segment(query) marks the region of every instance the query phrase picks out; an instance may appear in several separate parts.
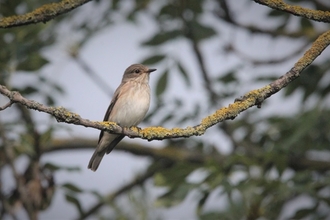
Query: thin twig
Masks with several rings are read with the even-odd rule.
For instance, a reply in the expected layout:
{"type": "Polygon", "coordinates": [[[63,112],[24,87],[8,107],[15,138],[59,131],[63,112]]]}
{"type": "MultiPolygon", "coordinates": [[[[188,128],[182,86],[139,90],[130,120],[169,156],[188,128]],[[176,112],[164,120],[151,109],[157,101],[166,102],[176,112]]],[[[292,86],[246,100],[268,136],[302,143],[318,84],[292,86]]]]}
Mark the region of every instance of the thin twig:
{"type": "Polygon", "coordinates": [[[4,110],[9,107],[14,103],[13,101],[9,101],[8,103],[1,107],[0,106],[0,111],[4,110]]]}
{"type": "Polygon", "coordinates": [[[299,48],[291,53],[280,58],[275,59],[277,58],[266,60],[264,60],[252,58],[248,55],[243,52],[240,51],[232,45],[230,45],[228,46],[229,50],[233,51],[234,52],[240,57],[245,60],[246,60],[254,65],[270,65],[277,64],[288,61],[291,58],[303,52],[307,47],[310,43],[309,41],[307,42],[306,42],[299,48]]]}
{"type": "Polygon", "coordinates": [[[72,56],[74,60],[84,71],[96,84],[106,95],[112,97],[112,96],[114,92],[105,82],[105,80],[104,80],[96,73],[91,68],[79,55],[75,55],[77,56],[72,56]]]}

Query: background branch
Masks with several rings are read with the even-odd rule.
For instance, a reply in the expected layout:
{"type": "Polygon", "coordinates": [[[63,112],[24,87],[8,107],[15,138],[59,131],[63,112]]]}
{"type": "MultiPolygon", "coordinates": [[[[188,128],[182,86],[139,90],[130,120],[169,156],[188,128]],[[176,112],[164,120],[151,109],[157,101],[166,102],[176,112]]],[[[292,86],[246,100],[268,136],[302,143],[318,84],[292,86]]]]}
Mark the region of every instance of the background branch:
{"type": "Polygon", "coordinates": [[[7,28],[25,25],[42,22],[44,23],[60,15],[68,12],[92,0],[63,0],[57,3],[51,3],[43,5],[42,7],[38,8],[33,11],[26,14],[20,15],[14,15],[9,17],[5,17],[0,19],[0,28],[7,28]]]}
{"type": "Polygon", "coordinates": [[[148,169],[142,174],[137,176],[131,181],[126,184],[125,184],[116,191],[107,195],[103,201],[100,201],[93,206],[81,215],[76,219],[85,219],[91,215],[95,214],[101,208],[108,203],[113,202],[113,200],[117,198],[117,197],[130,190],[134,187],[140,185],[141,185],[147,180],[153,176],[157,172],[172,165],[172,162],[168,161],[159,161],[153,166],[148,169]]]}
{"type": "MultiPolygon", "coordinates": [[[[232,155],[223,155],[219,153],[214,153],[206,154],[196,150],[192,150],[184,147],[180,148],[169,145],[163,148],[147,147],[138,144],[124,142],[122,140],[114,150],[127,152],[137,156],[146,156],[156,160],[165,160],[175,162],[189,163],[203,166],[207,164],[217,164],[218,167],[223,167],[232,155]]],[[[78,138],[72,139],[54,139],[48,146],[43,146],[42,151],[44,153],[61,152],[64,150],[76,150],[87,149],[94,150],[96,145],[97,140],[78,138]]],[[[295,170],[314,169],[322,172],[330,169],[330,162],[317,160],[308,159],[304,157],[300,157],[299,160],[292,156],[289,156],[289,163],[291,168],[295,170]]],[[[262,161],[264,158],[261,149],[253,148],[253,151],[248,152],[248,157],[255,158],[260,158],[257,160],[262,161]]],[[[246,161],[246,155],[241,157],[236,157],[234,164],[244,164],[246,161]]]]}
{"type": "Polygon", "coordinates": [[[294,15],[303,17],[309,19],[322,22],[330,23],[330,13],[329,11],[325,11],[315,10],[304,8],[300,6],[295,6],[287,4],[284,1],[280,0],[275,0],[277,1],[271,0],[254,0],[255,2],[269,7],[274,9],[283,11],[294,15]]]}

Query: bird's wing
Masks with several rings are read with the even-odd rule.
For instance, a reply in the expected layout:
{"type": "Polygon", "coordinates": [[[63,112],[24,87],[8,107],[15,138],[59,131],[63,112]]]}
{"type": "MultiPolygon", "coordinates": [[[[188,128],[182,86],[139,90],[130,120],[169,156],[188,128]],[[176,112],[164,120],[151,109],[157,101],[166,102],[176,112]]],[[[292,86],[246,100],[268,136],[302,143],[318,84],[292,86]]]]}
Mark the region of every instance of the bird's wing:
{"type": "MultiPolygon", "coordinates": [[[[113,108],[117,101],[119,96],[119,91],[118,88],[114,94],[114,96],[108,108],[104,117],[103,121],[108,121],[111,113],[113,109],[113,108]]],[[[103,129],[100,133],[98,143],[100,143],[100,141],[102,138],[104,134],[104,133],[103,129]]]]}

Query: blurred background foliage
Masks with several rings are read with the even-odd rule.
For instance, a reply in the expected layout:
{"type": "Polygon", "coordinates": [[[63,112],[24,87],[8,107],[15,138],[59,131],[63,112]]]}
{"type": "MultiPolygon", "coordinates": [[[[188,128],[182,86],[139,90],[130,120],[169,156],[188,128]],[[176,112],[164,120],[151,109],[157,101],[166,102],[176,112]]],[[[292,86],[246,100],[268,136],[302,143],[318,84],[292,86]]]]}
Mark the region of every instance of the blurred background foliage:
{"type": "MultiPolygon", "coordinates": [[[[102,219],[155,219],[152,210],[156,207],[175,207],[188,199],[195,208],[196,219],[330,219],[330,160],[329,51],[325,51],[316,62],[305,70],[303,75],[278,94],[275,104],[268,104],[273,97],[266,101],[261,109],[250,109],[232,121],[228,121],[215,126],[209,136],[163,141],[165,147],[148,152],[143,146],[124,148],[129,152],[150,158],[150,163],[145,172],[116,192],[106,195],[81,188],[74,182],[58,184],[54,177],[55,172],[79,172],[80,167],[65,167],[60,164],[40,162],[42,155],[52,150],[54,132],[61,128],[50,116],[39,121],[39,113],[33,112],[19,105],[15,105],[5,111],[11,112],[9,117],[1,117],[0,126],[0,178],[1,218],[16,218],[17,213],[26,212],[30,219],[37,219],[40,212],[44,212],[51,207],[54,194],[61,187],[67,201],[77,208],[77,218],[82,219],[91,216],[102,219]],[[150,204],[145,200],[150,192],[144,182],[151,179],[154,187],[162,190],[150,204]],[[80,194],[90,194],[97,200],[96,205],[88,207],[82,205],[80,194]],[[29,161],[19,170],[16,160],[22,157],[29,161]],[[120,205],[115,199],[120,196],[129,198],[125,206],[120,205]],[[6,172],[12,176],[12,180],[4,179],[6,172]],[[4,187],[6,181],[14,182],[10,187],[4,187]],[[227,145],[226,151],[220,150],[227,145]]],[[[61,41],[60,32],[66,24],[76,37],[76,44],[67,50],[73,61],[79,63],[95,82],[104,87],[99,77],[86,66],[79,55],[79,51],[102,30],[118,23],[130,23],[137,26],[143,14],[154,23],[158,30],[141,42],[141,48],[149,48],[149,55],[141,59],[141,63],[155,67],[160,66],[154,91],[156,105],[149,112],[146,123],[172,127],[198,124],[201,118],[245,93],[242,88],[257,88],[284,74],[320,34],[329,28],[329,24],[317,22],[265,7],[257,14],[259,22],[249,23],[236,19],[238,13],[254,15],[252,10],[253,0],[236,2],[225,0],[175,0],[158,1],[146,0],[124,1],[113,0],[109,1],[93,1],[45,24],[38,24],[0,30],[0,82],[12,90],[18,90],[24,97],[37,100],[48,105],[56,105],[58,98],[65,95],[66,88],[42,75],[43,68],[52,63],[43,52],[61,41]],[[267,39],[275,44],[280,40],[299,45],[296,49],[289,49],[276,58],[269,50],[267,58],[255,56],[253,48],[243,52],[235,41],[225,37],[224,31],[233,32],[240,31],[259,40],[267,39]],[[203,99],[196,98],[187,108],[184,96],[174,95],[169,90],[175,76],[187,91],[186,96],[193,90],[199,89],[203,99]],[[239,63],[221,72],[210,71],[210,63],[206,43],[218,51],[211,60],[220,66],[226,60],[222,57],[235,57],[239,63]],[[188,45],[193,61],[169,52],[172,46],[188,45]],[[201,88],[195,88],[196,78],[201,88]]],[[[51,1],[36,1],[0,0],[0,17],[26,13],[51,1]]],[[[326,0],[291,0],[287,3],[330,12],[330,3],[326,0]]],[[[94,146],[95,141],[76,147],[76,151],[94,146]]]]}

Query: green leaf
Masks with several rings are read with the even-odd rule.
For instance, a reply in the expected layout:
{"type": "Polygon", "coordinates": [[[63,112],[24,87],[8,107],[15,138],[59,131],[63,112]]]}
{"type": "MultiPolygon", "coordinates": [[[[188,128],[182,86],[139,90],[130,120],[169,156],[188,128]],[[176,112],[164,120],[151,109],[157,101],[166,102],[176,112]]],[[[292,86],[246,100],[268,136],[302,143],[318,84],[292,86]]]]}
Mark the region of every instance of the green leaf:
{"type": "Polygon", "coordinates": [[[159,123],[159,124],[163,124],[168,121],[172,119],[174,117],[172,113],[168,113],[170,114],[166,114],[168,115],[162,119],[159,123]]]}
{"type": "Polygon", "coordinates": [[[96,196],[98,200],[102,200],[105,198],[102,196],[103,195],[98,192],[99,191],[94,190],[90,190],[92,191],[88,191],[95,196],[95,198],[96,196]]]}
{"type": "Polygon", "coordinates": [[[277,10],[271,10],[269,14],[267,15],[271,17],[285,16],[287,13],[277,10]]]}
{"type": "Polygon", "coordinates": [[[231,71],[222,76],[218,77],[218,79],[217,80],[227,84],[232,82],[236,82],[237,80],[236,75],[235,77],[235,72],[231,71]]]}
{"type": "Polygon", "coordinates": [[[187,86],[190,87],[191,85],[190,79],[186,70],[179,62],[178,64],[179,72],[183,78],[187,86]]]}
{"type": "Polygon", "coordinates": [[[165,176],[160,173],[156,173],[153,178],[154,185],[159,187],[160,186],[167,186],[167,182],[165,176]]]}
{"type": "Polygon", "coordinates": [[[307,19],[301,18],[300,21],[301,28],[305,30],[307,29],[310,30],[308,29],[313,29],[313,25],[311,21],[307,19]]]}
{"type": "Polygon", "coordinates": [[[51,125],[45,132],[43,132],[40,138],[41,142],[45,144],[46,144],[52,139],[52,135],[54,131],[54,129],[51,125]]]}
{"type": "Polygon", "coordinates": [[[315,213],[315,208],[304,208],[306,209],[301,209],[297,211],[293,217],[289,219],[304,219],[302,218],[306,217],[311,214],[315,213]]]}
{"type": "Polygon", "coordinates": [[[79,213],[80,214],[84,213],[83,212],[80,202],[76,197],[70,194],[66,194],[65,197],[67,201],[71,203],[78,209],[79,213]]]}
{"type": "Polygon", "coordinates": [[[55,104],[55,100],[54,97],[53,97],[50,95],[46,95],[45,100],[46,98],[46,104],[50,106],[53,106],[55,104]]]}
{"type": "Polygon", "coordinates": [[[211,192],[205,191],[204,190],[203,195],[199,201],[198,203],[197,210],[198,215],[202,214],[202,211],[205,203],[209,197],[210,193],[211,192]]]}
{"type": "Polygon", "coordinates": [[[33,53],[29,55],[28,56],[28,57],[18,64],[17,69],[18,70],[30,71],[34,71],[38,70],[46,64],[50,62],[49,61],[41,56],[39,53],[33,53]]]}
{"type": "Polygon", "coordinates": [[[165,58],[165,55],[160,55],[161,54],[157,55],[154,55],[147,58],[140,62],[146,65],[150,65],[155,64],[161,61],[165,58]]]}
{"type": "Polygon", "coordinates": [[[64,183],[66,184],[62,184],[62,187],[67,189],[71,191],[76,193],[80,193],[84,191],[82,190],[77,186],[71,183],[64,183]]]}
{"type": "Polygon", "coordinates": [[[166,20],[170,18],[170,19],[179,18],[180,14],[179,12],[178,14],[178,8],[176,7],[172,4],[167,4],[169,5],[165,5],[160,9],[159,13],[159,17],[161,18],[165,18],[163,19],[166,20]]]}
{"type": "Polygon", "coordinates": [[[181,35],[181,31],[177,30],[175,30],[171,31],[158,33],[155,35],[150,39],[142,43],[143,45],[150,46],[157,46],[164,43],[168,41],[174,40],[175,39],[181,35]]]}
{"type": "Polygon", "coordinates": [[[29,86],[24,87],[26,88],[20,89],[20,92],[25,95],[28,95],[38,92],[38,89],[35,87],[29,86]]]}
{"type": "Polygon", "coordinates": [[[195,184],[183,183],[182,184],[170,190],[157,199],[157,205],[168,207],[180,204],[186,197],[190,191],[196,187],[195,184]]]}
{"type": "Polygon", "coordinates": [[[166,72],[165,70],[159,79],[157,83],[156,92],[156,96],[159,97],[163,94],[166,89],[168,81],[168,70],[166,70],[166,72]]]}
{"type": "Polygon", "coordinates": [[[64,170],[69,171],[80,171],[80,168],[78,167],[72,167],[64,166],[60,166],[50,163],[46,163],[44,166],[45,169],[48,169],[52,171],[64,170]]]}
{"type": "Polygon", "coordinates": [[[191,30],[193,34],[193,38],[198,41],[209,38],[216,35],[216,33],[214,29],[206,25],[200,23],[196,21],[193,21],[189,22],[189,27],[191,30]]]}

